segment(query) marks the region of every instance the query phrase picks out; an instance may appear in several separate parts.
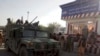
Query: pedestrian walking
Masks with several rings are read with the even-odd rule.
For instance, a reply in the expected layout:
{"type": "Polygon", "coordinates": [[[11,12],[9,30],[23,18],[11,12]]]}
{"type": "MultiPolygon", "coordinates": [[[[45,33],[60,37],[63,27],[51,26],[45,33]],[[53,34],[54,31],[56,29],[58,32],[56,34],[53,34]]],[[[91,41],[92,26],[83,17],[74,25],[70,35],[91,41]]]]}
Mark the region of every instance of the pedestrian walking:
{"type": "Polygon", "coordinates": [[[77,42],[79,42],[78,47],[78,56],[84,56],[85,54],[85,49],[86,45],[85,40],[82,36],[79,41],[77,42]]]}
{"type": "Polygon", "coordinates": [[[68,35],[67,40],[67,46],[66,47],[68,52],[72,51],[71,50],[71,35],[68,35]]]}
{"type": "Polygon", "coordinates": [[[81,36],[79,41],[77,42],[79,42],[78,47],[78,55],[80,56],[84,56],[86,51],[87,51],[86,48],[87,44],[86,41],[88,37],[88,28],[89,27],[85,26],[84,27],[82,30],[82,36],[81,36]]]}
{"type": "Polygon", "coordinates": [[[61,36],[60,43],[61,41],[61,48],[63,51],[64,47],[64,36],[61,36]]]}
{"type": "Polygon", "coordinates": [[[64,43],[64,37],[61,32],[58,34],[58,36],[60,44],[60,48],[63,49],[64,43]]]}
{"type": "Polygon", "coordinates": [[[87,44],[90,44],[91,46],[88,51],[90,54],[92,52],[92,48],[96,45],[97,37],[96,39],[97,35],[94,31],[93,32],[94,28],[92,28],[89,33],[87,40],[87,44]]]}
{"type": "Polygon", "coordinates": [[[68,50],[67,49],[67,36],[64,36],[65,40],[64,38],[64,51],[68,50]]]}
{"type": "Polygon", "coordinates": [[[71,36],[71,51],[75,50],[74,49],[74,38],[75,37],[71,36]]]}

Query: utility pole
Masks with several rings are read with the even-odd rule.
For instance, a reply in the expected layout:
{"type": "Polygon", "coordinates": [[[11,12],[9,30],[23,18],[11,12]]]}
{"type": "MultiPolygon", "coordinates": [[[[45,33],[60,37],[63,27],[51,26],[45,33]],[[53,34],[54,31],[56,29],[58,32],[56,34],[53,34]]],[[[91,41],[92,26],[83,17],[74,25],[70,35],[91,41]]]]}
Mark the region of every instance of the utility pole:
{"type": "Polygon", "coordinates": [[[27,21],[29,18],[29,11],[27,11],[27,21]]]}

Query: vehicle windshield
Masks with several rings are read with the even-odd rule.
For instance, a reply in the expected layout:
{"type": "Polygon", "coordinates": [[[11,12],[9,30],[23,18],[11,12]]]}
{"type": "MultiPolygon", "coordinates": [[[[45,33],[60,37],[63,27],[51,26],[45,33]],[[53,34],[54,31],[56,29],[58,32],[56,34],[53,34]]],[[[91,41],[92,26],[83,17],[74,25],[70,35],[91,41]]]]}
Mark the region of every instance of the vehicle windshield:
{"type": "Polygon", "coordinates": [[[23,36],[26,37],[34,37],[34,31],[28,30],[24,30],[23,32],[23,36]]]}
{"type": "Polygon", "coordinates": [[[47,38],[48,37],[48,33],[47,32],[37,31],[37,35],[36,33],[37,37],[41,38],[45,38],[46,37],[47,38]]]}

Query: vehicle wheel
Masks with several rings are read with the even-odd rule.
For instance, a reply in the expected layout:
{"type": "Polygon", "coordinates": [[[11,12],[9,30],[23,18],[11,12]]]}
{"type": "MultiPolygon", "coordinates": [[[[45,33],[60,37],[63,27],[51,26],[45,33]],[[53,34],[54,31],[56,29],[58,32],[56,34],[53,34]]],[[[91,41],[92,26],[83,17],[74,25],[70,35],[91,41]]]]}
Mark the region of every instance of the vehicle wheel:
{"type": "Polygon", "coordinates": [[[19,56],[34,56],[32,55],[33,53],[32,52],[26,49],[26,47],[21,47],[21,49],[19,51],[19,56]]]}

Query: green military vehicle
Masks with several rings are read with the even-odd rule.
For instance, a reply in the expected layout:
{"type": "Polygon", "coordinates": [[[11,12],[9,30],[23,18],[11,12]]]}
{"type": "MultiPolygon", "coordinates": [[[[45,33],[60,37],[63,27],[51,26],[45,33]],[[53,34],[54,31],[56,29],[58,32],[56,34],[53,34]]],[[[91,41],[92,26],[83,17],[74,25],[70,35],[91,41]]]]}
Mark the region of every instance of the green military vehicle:
{"type": "Polygon", "coordinates": [[[24,24],[20,21],[22,20],[19,20],[15,23],[11,22],[10,18],[9,20],[8,18],[8,22],[5,28],[5,49],[6,47],[8,51],[12,51],[19,56],[33,56],[40,55],[44,56],[42,55],[46,56],[44,55],[49,56],[59,56],[59,42],[53,39],[50,39],[49,34],[48,32],[41,30],[39,30],[38,26],[38,22],[36,23],[31,24],[26,21],[24,24]]]}

